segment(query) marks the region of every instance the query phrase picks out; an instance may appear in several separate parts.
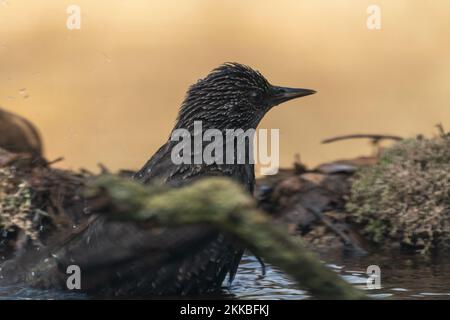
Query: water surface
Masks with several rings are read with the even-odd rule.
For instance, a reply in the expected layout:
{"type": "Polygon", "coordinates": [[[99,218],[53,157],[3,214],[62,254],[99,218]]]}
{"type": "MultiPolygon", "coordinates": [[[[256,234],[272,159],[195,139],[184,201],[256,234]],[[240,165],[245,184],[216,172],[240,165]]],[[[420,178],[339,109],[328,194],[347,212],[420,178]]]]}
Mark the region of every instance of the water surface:
{"type": "MultiPolygon", "coordinates": [[[[368,294],[380,299],[386,298],[393,299],[450,299],[450,258],[437,259],[433,258],[427,259],[415,256],[398,254],[386,254],[382,255],[374,254],[369,256],[359,257],[327,257],[328,266],[341,275],[349,282],[362,289],[367,290],[368,294]],[[369,290],[366,285],[368,277],[366,273],[368,265],[378,265],[381,270],[381,289],[369,290]]],[[[306,299],[310,298],[307,292],[299,289],[294,281],[293,281],[277,268],[266,264],[266,276],[261,276],[262,269],[257,259],[246,254],[242,261],[235,280],[229,289],[231,295],[239,299],[306,299]]]]}
{"type": "MultiPolygon", "coordinates": [[[[450,299],[450,258],[430,259],[409,255],[391,254],[379,255],[375,254],[362,257],[327,257],[327,266],[342,276],[345,280],[362,289],[366,290],[369,295],[379,299],[450,299]],[[368,277],[366,273],[367,265],[380,265],[381,273],[381,289],[373,290],[368,290],[366,285],[368,277]]],[[[276,267],[266,264],[266,275],[262,276],[262,267],[255,257],[248,255],[244,255],[234,282],[229,286],[225,283],[223,295],[217,298],[234,299],[241,299],[302,300],[311,298],[307,291],[300,290],[297,284],[276,267]]],[[[87,299],[87,296],[79,294],[45,290],[39,290],[18,286],[0,287],[0,299],[87,299]]]]}

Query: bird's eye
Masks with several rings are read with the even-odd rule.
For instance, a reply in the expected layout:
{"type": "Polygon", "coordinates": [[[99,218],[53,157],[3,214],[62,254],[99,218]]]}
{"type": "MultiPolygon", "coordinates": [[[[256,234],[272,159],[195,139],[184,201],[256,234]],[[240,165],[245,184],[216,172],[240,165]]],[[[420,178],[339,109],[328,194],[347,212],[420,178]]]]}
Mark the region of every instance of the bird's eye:
{"type": "Polygon", "coordinates": [[[263,100],[263,94],[259,91],[252,91],[251,93],[250,91],[249,97],[251,101],[252,102],[256,104],[261,103],[263,100]]]}

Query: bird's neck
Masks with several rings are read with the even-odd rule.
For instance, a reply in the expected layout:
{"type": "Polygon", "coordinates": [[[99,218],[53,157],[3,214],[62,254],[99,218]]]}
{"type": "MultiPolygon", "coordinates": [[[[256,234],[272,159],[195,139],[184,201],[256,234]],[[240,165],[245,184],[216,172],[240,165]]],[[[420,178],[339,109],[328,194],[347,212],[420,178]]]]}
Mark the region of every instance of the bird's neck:
{"type": "Polygon", "coordinates": [[[183,154],[183,164],[189,157],[190,163],[197,164],[210,164],[214,163],[225,164],[253,164],[253,143],[256,130],[251,127],[245,129],[233,126],[227,126],[223,124],[218,128],[208,122],[194,121],[185,126],[176,126],[169,138],[169,151],[173,154],[183,154]]]}

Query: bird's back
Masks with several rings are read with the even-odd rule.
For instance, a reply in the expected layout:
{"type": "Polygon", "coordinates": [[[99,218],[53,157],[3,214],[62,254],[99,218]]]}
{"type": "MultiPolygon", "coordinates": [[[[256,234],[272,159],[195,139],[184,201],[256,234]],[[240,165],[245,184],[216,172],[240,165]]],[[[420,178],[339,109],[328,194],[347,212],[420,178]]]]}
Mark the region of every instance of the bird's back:
{"type": "Polygon", "coordinates": [[[203,163],[199,164],[174,164],[171,157],[171,153],[173,145],[171,141],[166,142],[134,176],[135,179],[145,184],[158,181],[177,187],[186,185],[200,178],[211,176],[224,176],[229,177],[239,183],[252,195],[255,180],[254,169],[254,165],[250,163],[242,164],[220,164],[214,163],[207,165],[203,163]]]}
{"type": "MultiPolygon", "coordinates": [[[[171,290],[171,281],[177,282],[178,294],[201,294],[219,290],[224,279],[228,273],[231,282],[235,276],[243,251],[242,247],[233,239],[229,236],[208,225],[182,227],[174,229],[167,229],[165,233],[167,237],[188,237],[190,242],[201,244],[184,247],[183,252],[189,253],[170,264],[173,269],[180,271],[170,275],[165,271],[161,271],[166,275],[159,277],[158,282],[163,290],[171,290]]],[[[171,142],[169,141],[159,149],[135,176],[137,180],[145,184],[159,181],[175,187],[185,186],[198,179],[214,176],[228,176],[244,186],[249,193],[253,193],[254,177],[253,164],[242,164],[226,165],[212,164],[208,165],[202,164],[183,164],[175,165],[171,158],[171,142]]],[[[163,269],[168,269],[166,264],[163,269]]]]}
{"type": "MultiPolygon", "coordinates": [[[[206,224],[167,228],[143,226],[137,223],[113,221],[99,215],[70,239],[63,244],[57,252],[57,272],[48,278],[47,286],[52,287],[62,283],[60,277],[64,276],[68,265],[77,264],[83,272],[82,289],[89,293],[111,296],[187,295],[205,294],[219,291],[227,274],[233,279],[243,252],[242,247],[231,237],[206,224]]],[[[171,162],[169,148],[165,144],[136,175],[135,179],[144,183],[163,182],[175,187],[184,186],[197,179],[208,176],[238,176],[236,170],[245,170],[238,175],[245,181],[253,181],[253,170],[244,166],[223,168],[192,165],[175,165],[171,162]]]]}

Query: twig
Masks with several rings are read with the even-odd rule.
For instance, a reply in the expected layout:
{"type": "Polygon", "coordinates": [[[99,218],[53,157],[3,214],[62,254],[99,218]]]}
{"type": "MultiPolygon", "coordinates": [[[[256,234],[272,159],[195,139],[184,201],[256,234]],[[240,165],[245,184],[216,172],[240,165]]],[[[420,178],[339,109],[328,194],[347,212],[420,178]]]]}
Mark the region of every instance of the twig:
{"type": "Polygon", "coordinates": [[[322,212],[312,207],[307,207],[307,209],[311,211],[328,229],[336,234],[342,241],[345,246],[350,247],[357,253],[360,254],[366,254],[367,252],[360,247],[346,234],[341,230],[335,226],[333,222],[325,216],[324,216],[322,212]]]}
{"type": "Polygon", "coordinates": [[[110,170],[103,164],[101,163],[99,163],[97,164],[101,171],[101,174],[111,174],[110,170]]]}
{"type": "Polygon", "coordinates": [[[392,135],[370,134],[350,134],[352,135],[348,135],[338,136],[326,139],[321,142],[322,144],[326,144],[344,140],[355,139],[372,139],[373,143],[375,144],[382,140],[390,140],[399,141],[403,140],[403,138],[398,136],[392,135]]]}
{"type": "Polygon", "coordinates": [[[55,159],[47,162],[46,164],[49,166],[50,166],[56,163],[60,162],[64,160],[64,157],[59,157],[55,159]]]}
{"type": "Polygon", "coordinates": [[[440,136],[444,137],[446,134],[444,127],[442,124],[443,123],[440,123],[436,124],[436,126],[439,132],[440,136]]]}

